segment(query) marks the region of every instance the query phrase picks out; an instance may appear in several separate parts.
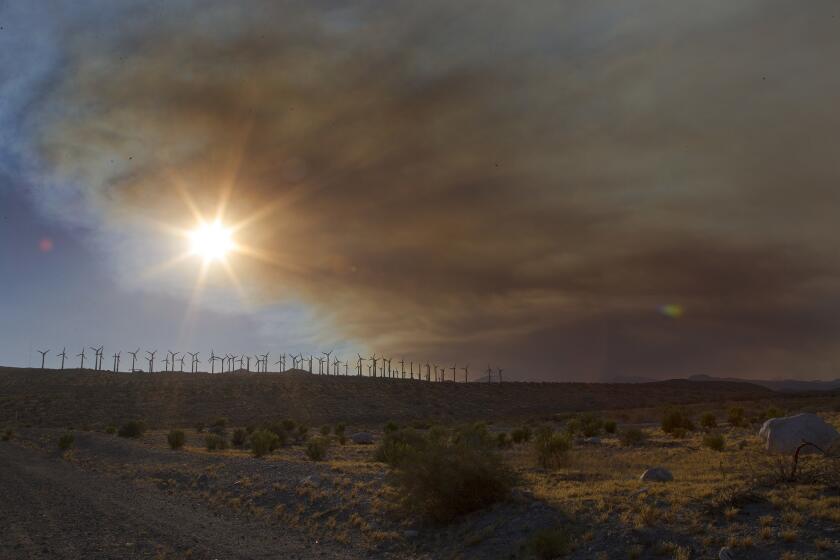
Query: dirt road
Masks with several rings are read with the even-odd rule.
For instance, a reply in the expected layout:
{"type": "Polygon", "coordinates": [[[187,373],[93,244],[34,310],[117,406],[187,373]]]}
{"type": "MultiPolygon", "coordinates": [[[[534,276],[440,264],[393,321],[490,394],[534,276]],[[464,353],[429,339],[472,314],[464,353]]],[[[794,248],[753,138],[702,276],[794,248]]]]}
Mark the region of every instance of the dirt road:
{"type": "Polygon", "coordinates": [[[62,459],[59,455],[2,442],[0,450],[0,559],[90,559],[180,558],[205,559],[320,558],[341,559],[359,557],[336,547],[315,543],[298,534],[287,533],[247,519],[221,518],[192,499],[139,488],[129,481],[100,476],[80,469],[62,459]]]}

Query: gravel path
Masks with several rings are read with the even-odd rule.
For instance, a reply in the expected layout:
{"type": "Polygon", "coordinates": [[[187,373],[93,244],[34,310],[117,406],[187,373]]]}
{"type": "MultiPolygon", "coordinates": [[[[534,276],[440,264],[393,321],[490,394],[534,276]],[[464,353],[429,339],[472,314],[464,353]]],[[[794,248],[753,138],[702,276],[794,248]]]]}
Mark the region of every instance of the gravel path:
{"type": "Polygon", "coordinates": [[[312,543],[296,533],[287,533],[247,519],[218,517],[198,503],[188,498],[140,488],[128,481],[100,476],[81,470],[65,461],[59,455],[0,442],[0,548],[0,559],[88,559],[183,558],[189,550],[191,559],[331,558],[338,559],[359,557],[338,548],[312,543]]]}

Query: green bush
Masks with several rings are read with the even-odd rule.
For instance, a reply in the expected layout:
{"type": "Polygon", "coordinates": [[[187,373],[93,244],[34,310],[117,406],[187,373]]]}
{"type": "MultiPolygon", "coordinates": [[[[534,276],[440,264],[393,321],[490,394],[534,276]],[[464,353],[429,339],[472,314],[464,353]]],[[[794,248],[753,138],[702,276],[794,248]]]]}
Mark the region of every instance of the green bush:
{"type": "Polygon", "coordinates": [[[282,421],[282,425],[286,432],[292,432],[295,428],[296,427],[296,423],[292,420],[291,419],[287,419],[282,421]]]}
{"type": "Polygon", "coordinates": [[[223,450],[227,448],[227,442],[225,438],[221,435],[215,433],[211,433],[206,436],[205,440],[205,444],[208,451],[223,450]]]}
{"type": "Polygon", "coordinates": [[[586,413],[579,416],[580,432],[586,437],[593,437],[599,435],[603,427],[603,421],[595,415],[590,413],[586,413]]]}
{"type": "Polygon", "coordinates": [[[644,443],[646,439],[645,433],[640,428],[626,428],[620,432],[619,438],[622,445],[625,446],[631,446],[640,445],[644,443]]]}
{"type": "Polygon", "coordinates": [[[73,433],[66,433],[59,438],[58,443],[59,448],[63,451],[70,449],[74,446],[75,440],[73,433]]]}
{"type": "Polygon", "coordinates": [[[228,423],[228,419],[224,417],[219,417],[210,425],[209,430],[212,433],[221,436],[226,436],[226,428],[228,423]]]}
{"type": "Polygon", "coordinates": [[[13,438],[14,433],[12,429],[6,429],[3,434],[2,437],[2,441],[9,441],[13,438]]]}
{"type": "Polygon", "coordinates": [[[566,464],[571,446],[571,440],[569,435],[556,433],[550,428],[542,428],[537,431],[534,440],[534,449],[537,461],[543,468],[558,468],[566,464]]]}
{"type": "Polygon", "coordinates": [[[569,436],[573,436],[582,432],[583,426],[581,421],[578,417],[573,417],[567,421],[564,427],[565,431],[569,436]]]}
{"type": "Polygon", "coordinates": [[[346,425],[343,423],[339,423],[335,425],[334,430],[333,430],[335,435],[340,437],[344,435],[346,430],[346,425]]]}
{"type": "Polygon", "coordinates": [[[703,437],[703,445],[706,447],[719,452],[723,451],[725,447],[725,441],[723,435],[718,433],[713,434],[709,433],[703,437]]]}
{"type": "Polygon", "coordinates": [[[426,436],[424,444],[410,449],[406,458],[398,464],[395,480],[409,510],[419,512],[439,522],[448,521],[460,515],[480,509],[505,498],[508,494],[513,481],[512,474],[502,461],[494,443],[488,444],[485,439],[471,437],[451,438],[439,434],[435,437],[426,436]]]}
{"type": "Polygon", "coordinates": [[[311,461],[321,461],[325,459],[329,445],[329,440],[324,437],[314,437],[308,441],[305,449],[306,455],[311,461]]]}
{"type": "Polygon", "coordinates": [[[384,433],[387,434],[399,430],[399,426],[394,421],[390,421],[385,424],[385,425],[383,429],[384,433]]]}
{"type": "Polygon", "coordinates": [[[231,442],[234,447],[241,448],[246,442],[248,435],[245,429],[239,428],[234,431],[232,435],[231,442]]]}
{"type": "Polygon", "coordinates": [[[482,422],[475,423],[462,426],[455,430],[454,436],[455,442],[463,442],[468,445],[476,447],[485,446],[495,446],[497,441],[488,430],[486,424],[482,422]]]}
{"type": "Polygon", "coordinates": [[[571,550],[572,540],[567,531],[561,528],[543,529],[536,532],[530,537],[527,547],[528,551],[532,556],[542,560],[551,560],[568,554],[571,550]]]}
{"type": "Polygon", "coordinates": [[[702,428],[707,429],[712,429],[717,427],[717,423],[715,415],[711,411],[703,414],[700,420],[700,424],[702,428]]]}
{"type": "Polygon", "coordinates": [[[272,431],[263,429],[253,432],[250,437],[251,447],[252,452],[255,457],[261,457],[277,449],[280,445],[280,439],[276,433],[272,431]]]}
{"type": "Polygon", "coordinates": [[[670,408],[665,411],[661,424],[661,427],[664,432],[672,435],[679,436],[687,431],[694,431],[694,426],[690,419],[679,409],[675,408],[670,408]]]}
{"type": "Polygon", "coordinates": [[[171,430],[167,436],[167,441],[171,449],[180,449],[185,443],[185,435],[183,431],[179,430],[171,430]]]}
{"type": "Polygon", "coordinates": [[[728,412],[728,421],[731,426],[742,427],[746,425],[745,413],[743,408],[739,407],[732,407],[728,412]]]}
{"type": "Polygon", "coordinates": [[[426,440],[421,434],[410,428],[405,428],[397,431],[386,433],[381,441],[374,454],[374,460],[380,462],[385,463],[393,467],[397,467],[409,457],[410,457],[412,452],[425,446],[426,440]]]}
{"type": "Polygon", "coordinates": [[[118,437],[131,438],[137,439],[141,437],[146,430],[145,424],[141,421],[129,421],[121,426],[118,432],[118,437]]]}
{"type": "Polygon", "coordinates": [[[511,433],[511,437],[514,443],[519,443],[528,442],[531,437],[531,429],[527,426],[514,429],[511,433]]]}
{"type": "Polygon", "coordinates": [[[763,417],[764,420],[775,418],[782,417],[784,416],[784,412],[775,406],[771,406],[764,412],[763,417]]]}
{"type": "Polygon", "coordinates": [[[329,436],[331,431],[331,427],[329,425],[325,425],[320,428],[320,432],[322,436],[329,436]]]}
{"type": "Polygon", "coordinates": [[[112,435],[117,433],[117,429],[116,426],[110,425],[105,428],[105,433],[112,435]]]}
{"type": "Polygon", "coordinates": [[[615,434],[617,430],[617,424],[615,421],[609,420],[610,421],[605,421],[603,425],[604,431],[609,434],[615,434]]]}
{"type": "Polygon", "coordinates": [[[497,434],[497,446],[500,448],[504,448],[508,447],[512,444],[512,440],[511,440],[506,432],[502,432],[497,434]]]}
{"type": "Polygon", "coordinates": [[[309,428],[303,425],[299,425],[297,431],[297,439],[304,441],[308,436],[308,432],[309,428]]]}
{"type": "Polygon", "coordinates": [[[431,423],[427,421],[423,421],[422,420],[418,421],[414,421],[411,426],[415,429],[420,430],[426,430],[430,428],[431,427],[431,423]]]}

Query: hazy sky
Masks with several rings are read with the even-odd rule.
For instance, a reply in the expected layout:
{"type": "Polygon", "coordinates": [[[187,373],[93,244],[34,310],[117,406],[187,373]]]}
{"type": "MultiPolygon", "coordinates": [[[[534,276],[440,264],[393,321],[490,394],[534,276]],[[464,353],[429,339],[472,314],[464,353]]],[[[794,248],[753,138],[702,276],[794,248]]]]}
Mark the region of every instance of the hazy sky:
{"type": "Polygon", "coordinates": [[[34,348],[106,344],[107,352],[145,347],[231,352],[355,350],[441,363],[495,364],[519,379],[602,379],[618,376],[674,377],[698,373],[752,377],[838,378],[840,154],[837,147],[840,89],[840,6],[834,1],[629,0],[463,1],[114,2],[66,1],[0,3],[0,362],[19,366],[38,361],[34,348]],[[231,276],[214,263],[196,296],[201,260],[193,256],[162,267],[185,250],[186,240],[174,232],[195,226],[194,212],[210,218],[224,200],[224,223],[241,225],[234,238],[249,251],[229,257],[231,276]]]}

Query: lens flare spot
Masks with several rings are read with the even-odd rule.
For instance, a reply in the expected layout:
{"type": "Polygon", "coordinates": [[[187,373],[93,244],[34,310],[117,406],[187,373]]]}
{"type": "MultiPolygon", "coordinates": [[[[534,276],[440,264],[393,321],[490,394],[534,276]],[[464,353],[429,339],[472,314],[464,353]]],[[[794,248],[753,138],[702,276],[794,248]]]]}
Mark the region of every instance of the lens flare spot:
{"type": "Polygon", "coordinates": [[[49,252],[53,249],[54,245],[52,239],[45,237],[39,241],[39,250],[44,253],[49,252]]]}
{"type": "Polygon", "coordinates": [[[681,305],[677,304],[664,304],[659,306],[658,310],[661,315],[674,319],[680,318],[684,313],[684,309],[681,305]]]}

